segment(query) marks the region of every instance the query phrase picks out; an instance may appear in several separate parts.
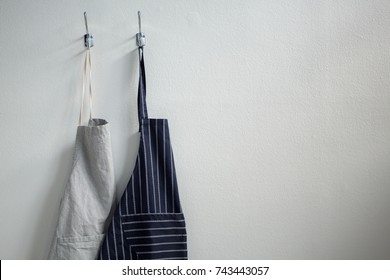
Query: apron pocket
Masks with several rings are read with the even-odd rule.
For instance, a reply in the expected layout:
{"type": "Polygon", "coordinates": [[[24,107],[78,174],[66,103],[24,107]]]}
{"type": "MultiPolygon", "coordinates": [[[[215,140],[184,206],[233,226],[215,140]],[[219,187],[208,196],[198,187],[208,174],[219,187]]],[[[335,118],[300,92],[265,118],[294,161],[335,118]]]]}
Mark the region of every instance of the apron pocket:
{"type": "Polygon", "coordinates": [[[57,237],[57,249],[58,259],[69,260],[93,260],[97,258],[98,252],[103,239],[105,235],[103,234],[96,235],[87,236],[67,237],[57,237]]]}
{"type": "Polygon", "coordinates": [[[182,213],[168,213],[160,214],[155,213],[151,214],[143,214],[125,215],[121,216],[121,225],[125,244],[128,246],[130,255],[125,257],[133,260],[140,259],[187,259],[187,242],[185,222],[184,217],[182,213]]]}

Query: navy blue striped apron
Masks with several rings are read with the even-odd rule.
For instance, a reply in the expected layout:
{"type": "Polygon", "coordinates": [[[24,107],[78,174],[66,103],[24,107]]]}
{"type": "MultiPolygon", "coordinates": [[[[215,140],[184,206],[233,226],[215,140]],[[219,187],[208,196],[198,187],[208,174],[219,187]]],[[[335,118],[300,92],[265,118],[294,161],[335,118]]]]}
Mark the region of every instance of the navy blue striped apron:
{"type": "Polygon", "coordinates": [[[140,140],[139,149],[135,168],[113,217],[100,250],[100,259],[112,259],[116,260],[127,259],[187,259],[187,242],[185,222],[179,198],[173,155],[171,146],[167,119],[149,119],[147,114],[146,97],[146,83],[143,48],[139,47],[139,64],[138,109],[140,140]]]}

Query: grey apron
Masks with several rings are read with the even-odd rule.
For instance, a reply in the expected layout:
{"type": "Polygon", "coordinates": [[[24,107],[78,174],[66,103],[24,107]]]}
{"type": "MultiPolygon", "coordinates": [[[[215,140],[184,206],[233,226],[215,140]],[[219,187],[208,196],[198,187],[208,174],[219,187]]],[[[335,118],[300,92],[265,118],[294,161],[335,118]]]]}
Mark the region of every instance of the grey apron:
{"type": "Polygon", "coordinates": [[[99,249],[104,236],[105,232],[116,198],[111,143],[109,128],[109,124],[104,119],[92,119],[92,94],[91,71],[91,63],[90,50],[88,49],[86,53],[84,65],[82,104],[84,103],[84,98],[87,68],[89,68],[90,118],[87,126],[82,125],[83,105],[81,105],[79,123],[77,130],[76,140],[73,161],[73,166],[60,205],[60,213],[55,235],[50,250],[49,259],[97,259],[99,249]]]}

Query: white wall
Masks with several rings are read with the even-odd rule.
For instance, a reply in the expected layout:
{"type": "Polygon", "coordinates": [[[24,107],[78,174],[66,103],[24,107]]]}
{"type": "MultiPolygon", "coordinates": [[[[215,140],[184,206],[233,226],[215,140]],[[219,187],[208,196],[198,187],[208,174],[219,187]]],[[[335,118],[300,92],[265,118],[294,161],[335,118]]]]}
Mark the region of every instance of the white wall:
{"type": "Polygon", "coordinates": [[[191,259],[352,259],[390,258],[390,2],[386,0],[367,1],[305,0],[154,1],[21,1],[1,0],[0,5],[0,164],[0,259],[39,259],[46,258],[56,223],[59,201],[70,170],[80,102],[83,57],[84,9],[88,12],[89,26],[96,39],[93,55],[96,96],[94,103],[95,117],[105,117],[110,122],[118,188],[123,189],[132,171],[138,146],[136,100],[138,67],[135,37],[137,30],[137,10],[142,10],[144,31],[147,37],[146,58],[149,112],[151,117],[169,118],[182,204],[188,223],[189,253],[191,259]]]}

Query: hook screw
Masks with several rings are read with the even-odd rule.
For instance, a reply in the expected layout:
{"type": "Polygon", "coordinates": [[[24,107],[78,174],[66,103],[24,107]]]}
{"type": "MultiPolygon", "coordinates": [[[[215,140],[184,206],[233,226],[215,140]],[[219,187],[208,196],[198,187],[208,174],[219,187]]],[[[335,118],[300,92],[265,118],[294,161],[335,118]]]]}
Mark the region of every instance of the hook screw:
{"type": "Polygon", "coordinates": [[[94,46],[94,39],[93,34],[89,33],[87,18],[87,14],[88,13],[84,12],[84,17],[86,30],[86,34],[84,36],[84,45],[89,49],[94,46]]]}
{"type": "Polygon", "coordinates": [[[138,47],[141,47],[145,46],[146,42],[145,34],[143,32],[142,34],[141,27],[141,13],[142,12],[138,11],[138,21],[139,29],[139,33],[136,34],[136,40],[138,47]]]}

